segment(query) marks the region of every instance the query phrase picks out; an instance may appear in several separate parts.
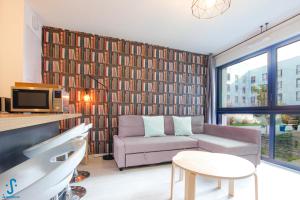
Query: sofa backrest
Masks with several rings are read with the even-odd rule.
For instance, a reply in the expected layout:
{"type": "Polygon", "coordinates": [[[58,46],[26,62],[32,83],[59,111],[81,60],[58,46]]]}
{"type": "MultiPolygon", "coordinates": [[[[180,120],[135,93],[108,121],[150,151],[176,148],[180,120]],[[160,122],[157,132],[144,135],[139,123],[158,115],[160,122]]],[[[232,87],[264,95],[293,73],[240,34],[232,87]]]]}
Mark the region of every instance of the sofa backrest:
{"type": "Polygon", "coordinates": [[[220,137],[229,138],[235,140],[258,144],[260,145],[261,141],[261,134],[260,130],[254,129],[247,127],[241,127],[225,126],[219,125],[205,124],[204,127],[204,133],[207,134],[216,136],[220,137]]]}
{"type": "MultiPolygon", "coordinates": [[[[141,115],[121,115],[123,116],[119,116],[118,131],[119,138],[120,137],[143,136],[145,135],[144,128],[144,124],[143,119],[141,115]]],[[[194,134],[198,134],[203,132],[204,118],[202,115],[200,116],[192,116],[192,130],[194,134]]],[[[168,135],[174,135],[174,125],[172,116],[164,116],[164,124],[165,134],[168,135]]]]}

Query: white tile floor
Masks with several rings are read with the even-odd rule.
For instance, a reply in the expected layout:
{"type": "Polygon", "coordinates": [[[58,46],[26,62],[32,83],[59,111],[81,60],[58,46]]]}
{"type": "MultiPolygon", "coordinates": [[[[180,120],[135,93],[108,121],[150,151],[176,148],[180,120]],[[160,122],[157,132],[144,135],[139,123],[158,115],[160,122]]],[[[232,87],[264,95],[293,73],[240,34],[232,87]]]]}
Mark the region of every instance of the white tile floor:
{"type": "MultiPolygon", "coordinates": [[[[171,168],[171,164],[165,164],[153,166],[133,168],[122,171],[119,171],[114,161],[104,161],[100,158],[90,158],[88,165],[81,165],[78,169],[90,171],[91,177],[77,184],[86,187],[87,193],[83,200],[167,200],[169,197],[171,168]]],[[[295,172],[262,162],[257,169],[259,180],[259,200],[300,200],[300,173],[295,172]]],[[[197,189],[196,193],[197,200],[223,200],[228,199],[228,184],[226,180],[222,180],[222,190],[216,190],[216,180],[198,177],[197,182],[197,189]]],[[[254,178],[243,179],[236,181],[235,188],[235,196],[230,200],[254,200],[254,178]]],[[[175,200],[183,200],[184,183],[180,182],[175,185],[175,200]]]]}

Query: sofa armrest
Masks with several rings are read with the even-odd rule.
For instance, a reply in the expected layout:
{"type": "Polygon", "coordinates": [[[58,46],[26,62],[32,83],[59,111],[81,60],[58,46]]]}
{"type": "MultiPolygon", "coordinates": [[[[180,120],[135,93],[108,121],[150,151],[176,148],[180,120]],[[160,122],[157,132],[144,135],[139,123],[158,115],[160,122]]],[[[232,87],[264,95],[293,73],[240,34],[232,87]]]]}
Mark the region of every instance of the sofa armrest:
{"type": "Polygon", "coordinates": [[[125,167],[125,147],[124,143],[121,138],[117,135],[114,135],[113,138],[114,158],[117,164],[118,168],[120,168],[120,169],[125,167]]]}
{"type": "Polygon", "coordinates": [[[260,146],[261,142],[261,135],[259,130],[248,128],[244,128],[228,126],[214,125],[208,124],[204,124],[204,133],[207,134],[218,136],[245,142],[257,144],[260,146]]]}

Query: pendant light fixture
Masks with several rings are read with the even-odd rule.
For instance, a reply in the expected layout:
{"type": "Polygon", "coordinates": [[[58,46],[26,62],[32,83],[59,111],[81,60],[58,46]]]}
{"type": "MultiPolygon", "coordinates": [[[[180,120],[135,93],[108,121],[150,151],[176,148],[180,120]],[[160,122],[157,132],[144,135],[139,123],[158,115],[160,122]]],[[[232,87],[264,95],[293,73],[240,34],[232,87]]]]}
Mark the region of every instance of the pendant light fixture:
{"type": "Polygon", "coordinates": [[[196,18],[203,19],[208,19],[213,18],[224,13],[225,11],[229,9],[231,4],[231,0],[193,0],[191,8],[192,9],[192,13],[196,18]]]}

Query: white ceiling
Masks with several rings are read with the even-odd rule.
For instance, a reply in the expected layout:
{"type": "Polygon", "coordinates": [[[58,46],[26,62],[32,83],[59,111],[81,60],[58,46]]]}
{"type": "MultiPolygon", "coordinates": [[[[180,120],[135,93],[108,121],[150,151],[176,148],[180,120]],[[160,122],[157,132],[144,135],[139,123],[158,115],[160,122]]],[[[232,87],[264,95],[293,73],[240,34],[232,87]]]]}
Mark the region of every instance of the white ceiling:
{"type": "Polygon", "coordinates": [[[192,16],[190,7],[193,0],[28,0],[29,4],[41,17],[44,25],[97,34],[153,44],[200,53],[217,53],[245,39],[259,30],[259,26],[266,22],[270,22],[270,26],[288,17],[300,12],[300,0],[232,0],[232,4],[230,9],[222,15],[209,20],[200,20],[192,16]]]}

